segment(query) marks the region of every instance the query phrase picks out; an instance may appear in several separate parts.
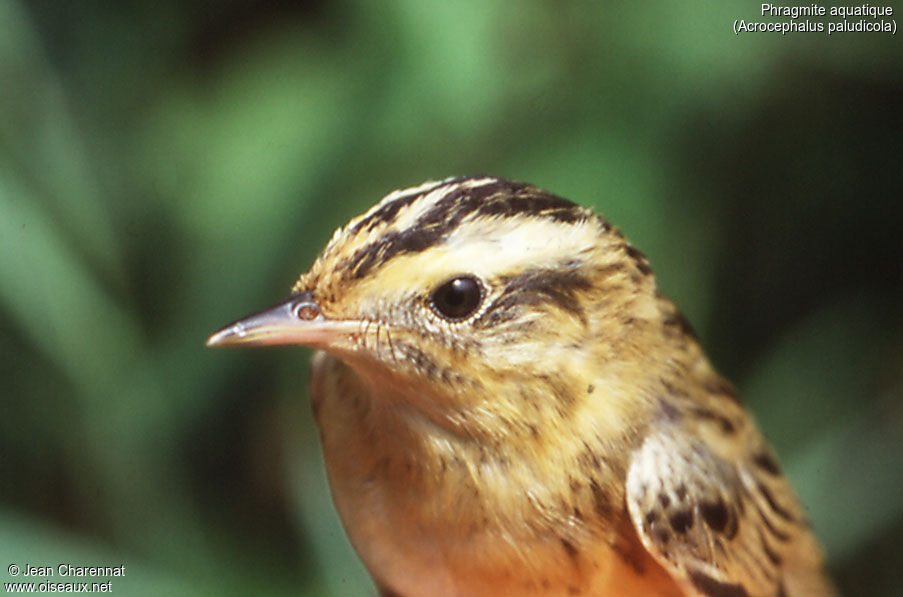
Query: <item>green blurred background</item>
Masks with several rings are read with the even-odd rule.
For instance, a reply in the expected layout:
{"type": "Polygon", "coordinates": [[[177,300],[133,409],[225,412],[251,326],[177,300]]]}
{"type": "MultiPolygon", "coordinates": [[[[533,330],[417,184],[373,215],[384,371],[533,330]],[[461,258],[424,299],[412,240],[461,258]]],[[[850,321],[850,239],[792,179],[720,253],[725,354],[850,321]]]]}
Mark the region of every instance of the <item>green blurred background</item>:
{"type": "Polygon", "coordinates": [[[718,367],[735,381],[776,447],[824,542],[835,577],[848,595],[898,595],[903,564],[903,205],[903,55],[899,38],[884,34],[732,34],[734,18],[756,18],[758,4],[736,2],[635,3],[469,0],[452,4],[404,0],[157,2],[69,2],[0,0],[0,579],[8,583],[7,564],[126,564],[126,576],[111,585],[121,595],[375,594],[349,547],[331,506],[306,395],[308,351],[300,349],[209,351],[204,338],[222,324],[281,299],[336,228],[393,189],[458,174],[487,173],[525,180],[602,211],[650,256],[664,290],[684,308],[718,367]]]}

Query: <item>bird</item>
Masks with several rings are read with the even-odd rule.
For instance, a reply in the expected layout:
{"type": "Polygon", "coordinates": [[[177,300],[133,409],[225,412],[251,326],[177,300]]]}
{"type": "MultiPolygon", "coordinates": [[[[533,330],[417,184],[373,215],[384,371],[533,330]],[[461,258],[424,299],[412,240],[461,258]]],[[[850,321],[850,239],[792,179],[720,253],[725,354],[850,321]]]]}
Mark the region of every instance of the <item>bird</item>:
{"type": "Polygon", "coordinates": [[[583,596],[816,597],[836,594],[809,521],[774,454],[732,385],[711,366],[692,328],[676,306],[659,291],[648,259],[600,214],[532,185],[489,176],[448,178],[393,192],[338,230],[282,303],[227,325],[208,339],[209,346],[298,344],[314,348],[309,392],[334,504],[350,541],[383,597],[583,596]]]}

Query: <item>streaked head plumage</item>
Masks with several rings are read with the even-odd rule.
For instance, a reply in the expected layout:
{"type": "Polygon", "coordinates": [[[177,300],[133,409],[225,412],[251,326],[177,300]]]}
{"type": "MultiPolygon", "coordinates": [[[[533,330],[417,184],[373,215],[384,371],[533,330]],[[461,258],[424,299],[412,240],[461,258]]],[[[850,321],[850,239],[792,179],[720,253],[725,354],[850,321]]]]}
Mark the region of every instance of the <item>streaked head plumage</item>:
{"type": "Polygon", "coordinates": [[[313,295],[325,317],[366,321],[355,346],[345,346],[368,360],[378,354],[373,343],[379,341],[378,357],[392,370],[432,381],[434,377],[468,370],[459,362],[462,356],[481,358],[485,366],[514,371],[536,355],[526,345],[534,340],[547,348],[540,353],[549,354],[549,346],[579,343],[598,328],[597,315],[585,307],[606,302],[612,315],[641,295],[651,300],[654,286],[644,256],[630,247],[618,231],[590,210],[531,185],[485,176],[446,179],[391,193],[368,211],[337,231],[309,272],[300,277],[293,290],[313,295]],[[472,311],[452,318],[437,308],[437,291],[458,279],[472,291],[474,281],[481,295],[472,311]]]}
{"type": "Polygon", "coordinates": [[[518,384],[525,373],[552,383],[579,359],[606,360],[645,319],[659,316],[653,277],[644,256],[631,247],[619,232],[592,211],[531,185],[490,177],[462,177],[427,183],[391,193],[368,211],[337,231],[310,269],[292,287],[297,304],[286,309],[315,322],[322,321],[325,332],[315,336],[303,331],[300,342],[327,350],[355,369],[375,386],[394,385],[396,394],[431,395],[431,406],[441,402],[434,394],[481,398],[474,385],[518,384]]]}

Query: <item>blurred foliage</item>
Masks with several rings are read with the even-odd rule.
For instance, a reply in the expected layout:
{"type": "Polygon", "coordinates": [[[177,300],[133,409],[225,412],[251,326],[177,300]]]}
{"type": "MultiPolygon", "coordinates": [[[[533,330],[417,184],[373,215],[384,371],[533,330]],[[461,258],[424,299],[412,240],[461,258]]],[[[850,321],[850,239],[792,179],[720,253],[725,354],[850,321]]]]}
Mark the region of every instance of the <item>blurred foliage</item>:
{"type": "Polygon", "coordinates": [[[785,463],[825,543],[836,577],[849,595],[898,595],[903,523],[903,251],[900,195],[903,128],[903,56],[897,38],[879,34],[732,34],[732,19],[755,17],[756,6],[708,1],[695,4],[467,1],[451,4],[409,0],[317,2],[71,2],[0,0],[0,564],[126,564],[126,577],[112,583],[118,594],[374,594],[333,513],[305,394],[307,353],[299,349],[211,352],[202,345],[207,334],[228,321],[280,299],[336,227],[394,188],[462,173],[489,173],[525,180],[601,210],[652,258],[661,286],[686,310],[716,362],[738,384],[785,463]]]}

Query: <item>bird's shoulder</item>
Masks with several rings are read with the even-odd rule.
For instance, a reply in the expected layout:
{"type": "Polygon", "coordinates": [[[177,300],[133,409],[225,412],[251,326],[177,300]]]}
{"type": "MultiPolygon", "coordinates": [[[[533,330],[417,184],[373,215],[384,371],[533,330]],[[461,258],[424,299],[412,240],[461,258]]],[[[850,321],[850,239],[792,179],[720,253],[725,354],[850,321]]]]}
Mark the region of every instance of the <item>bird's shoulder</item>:
{"type": "Polygon", "coordinates": [[[793,597],[797,595],[833,595],[821,572],[821,556],[803,512],[774,455],[739,402],[731,396],[710,394],[663,403],[662,412],[631,459],[627,475],[626,498],[631,519],[643,545],[682,586],[688,595],[719,597],[793,597]]]}

